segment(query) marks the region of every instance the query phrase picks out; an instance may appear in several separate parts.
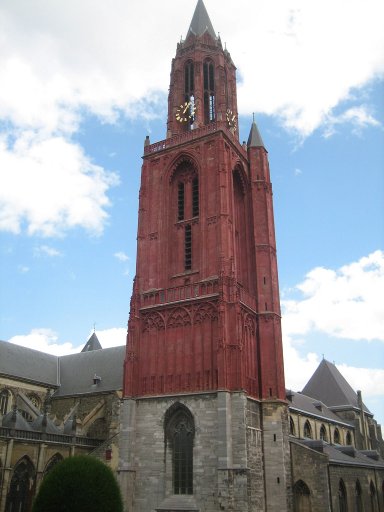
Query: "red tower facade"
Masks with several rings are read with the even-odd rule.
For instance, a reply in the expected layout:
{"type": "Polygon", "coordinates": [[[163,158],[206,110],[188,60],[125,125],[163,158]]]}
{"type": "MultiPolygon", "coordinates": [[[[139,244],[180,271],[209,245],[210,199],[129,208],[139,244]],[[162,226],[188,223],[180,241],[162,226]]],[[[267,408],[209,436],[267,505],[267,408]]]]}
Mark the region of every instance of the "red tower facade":
{"type": "Polygon", "coordinates": [[[145,143],[140,190],[136,274],[131,301],[125,369],[124,395],[131,398],[204,392],[217,390],[242,391],[256,399],[285,399],[279,298],[271,182],[267,154],[255,123],[253,123],[247,145],[239,143],[237,119],[236,70],[229,53],[215,34],[203,3],[199,0],[187,37],[179,44],[172,64],[168,104],[167,139],[154,144],[145,143]]]}

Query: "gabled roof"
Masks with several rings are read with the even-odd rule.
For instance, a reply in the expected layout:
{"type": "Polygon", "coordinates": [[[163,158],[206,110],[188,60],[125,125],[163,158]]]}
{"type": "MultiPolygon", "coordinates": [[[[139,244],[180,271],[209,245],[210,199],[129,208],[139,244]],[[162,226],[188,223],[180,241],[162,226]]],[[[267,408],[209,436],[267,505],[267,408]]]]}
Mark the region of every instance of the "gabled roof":
{"type": "Polygon", "coordinates": [[[288,401],[289,408],[301,412],[303,412],[308,415],[317,417],[318,419],[322,418],[326,421],[331,421],[329,422],[345,425],[346,423],[323,403],[317,399],[311,397],[299,392],[299,393],[288,391],[287,396],[289,399],[289,403],[288,401]]]}
{"type": "Polygon", "coordinates": [[[102,349],[102,347],[99,341],[95,332],[94,332],[87,342],[83,348],[81,352],[85,352],[102,349]]]}
{"type": "Polygon", "coordinates": [[[94,350],[60,357],[60,387],[53,397],[65,396],[121,390],[123,383],[123,371],[125,352],[125,345],[116,347],[99,350],[94,350]]]}
{"type": "Polygon", "coordinates": [[[253,147],[265,147],[255,121],[253,121],[250,132],[248,140],[247,145],[248,148],[253,147]]]}
{"type": "Polygon", "coordinates": [[[0,341],[0,375],[6,375],[21,379],[49,385],[58,386],[58,381],[57,375],[58,371],[58,357],[35,350],[24,347],[8,342],[0,341]]]}
{"type": "MultiPolygon", "coordinates": [[[[324,359],[323,359],[318,367],[302,391],[302,393],[320,400],[329,407],[338,407],[349,406],[355,408],[359,408],[357,393],[352,388],[336,367],[335,365],[324,359]]],[[[365,412],[370,413],[370,411],[364,406],[365,412]]]]}
{"type": "Polygon", "coordinates": [[[198,0],[192,20],[189,29],[187,36],[191,33],[197,36],[203,35],[207,31],[216,40],[216,35],[204,4],[202,0],[198,0]]]}
{"type": "MultiPolygon", "coordinates": [[[[0,341],[0,374],[15,379],[31,381],[43,385],[59,387],[54,396],[64,396],[121,390],[123,381],[123,371],[125,352],[125,346],[121,346],[104,349],[91,349],[87,351],[59,357],[13,344],[8,342],[0,341]],[[94,380],[96,376],[100,377],[95,385],[94,380]]],[[[24,398],[20,395],[19,399],[24,398]]]]}

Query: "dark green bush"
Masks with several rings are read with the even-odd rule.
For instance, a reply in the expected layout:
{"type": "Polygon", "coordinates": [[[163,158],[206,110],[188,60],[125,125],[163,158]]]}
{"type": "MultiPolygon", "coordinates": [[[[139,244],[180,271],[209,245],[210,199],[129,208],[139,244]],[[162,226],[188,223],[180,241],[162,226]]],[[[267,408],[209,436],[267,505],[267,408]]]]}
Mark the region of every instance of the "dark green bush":
{"type": "Polygon", "coordinates": [[[59,462],[48,474],[44,479],[34,502],[32,512],[122,512],[123,508],[120,490],[117,482],[111,470],[102,462],[90,456],[74,456],[59,462]]]}

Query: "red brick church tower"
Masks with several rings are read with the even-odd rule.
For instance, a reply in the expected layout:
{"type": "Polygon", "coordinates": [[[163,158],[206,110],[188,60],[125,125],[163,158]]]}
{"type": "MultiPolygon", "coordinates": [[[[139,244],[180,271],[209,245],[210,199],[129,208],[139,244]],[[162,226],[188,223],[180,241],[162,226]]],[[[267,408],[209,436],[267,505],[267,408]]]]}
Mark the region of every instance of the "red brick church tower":
{"type": "Polygon", "coordinates": [[[239,144],[237,117],[236,69],[230,55],[216,35],[202,0],[198,1],[186,40],[179,42],[172,64],[168,104],[167,139],[151,145],[148,136],[145,143],[141,180],[137,245],[137,263],[128,328],[120,451],[120,475],[128,511],[180,510],[203,511],[236,510],[240,511],[289,510],[289,461],[278,283],[271,185],[267,154],[255,122],[252,126],[247,144],[239,144]]]}

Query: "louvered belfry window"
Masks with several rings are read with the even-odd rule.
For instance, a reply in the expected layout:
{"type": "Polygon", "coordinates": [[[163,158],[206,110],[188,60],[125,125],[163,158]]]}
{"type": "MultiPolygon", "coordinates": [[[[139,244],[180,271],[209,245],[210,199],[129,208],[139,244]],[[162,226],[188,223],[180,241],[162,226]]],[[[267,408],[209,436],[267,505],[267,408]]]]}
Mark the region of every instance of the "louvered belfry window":
{"type": "Polygon", "coordinates": [[[205,125],[215,120],[215,88],[214,69],[214,65],[212,61],[206,60],[203,65],[204,85],[204,119],[205,125]]]}

